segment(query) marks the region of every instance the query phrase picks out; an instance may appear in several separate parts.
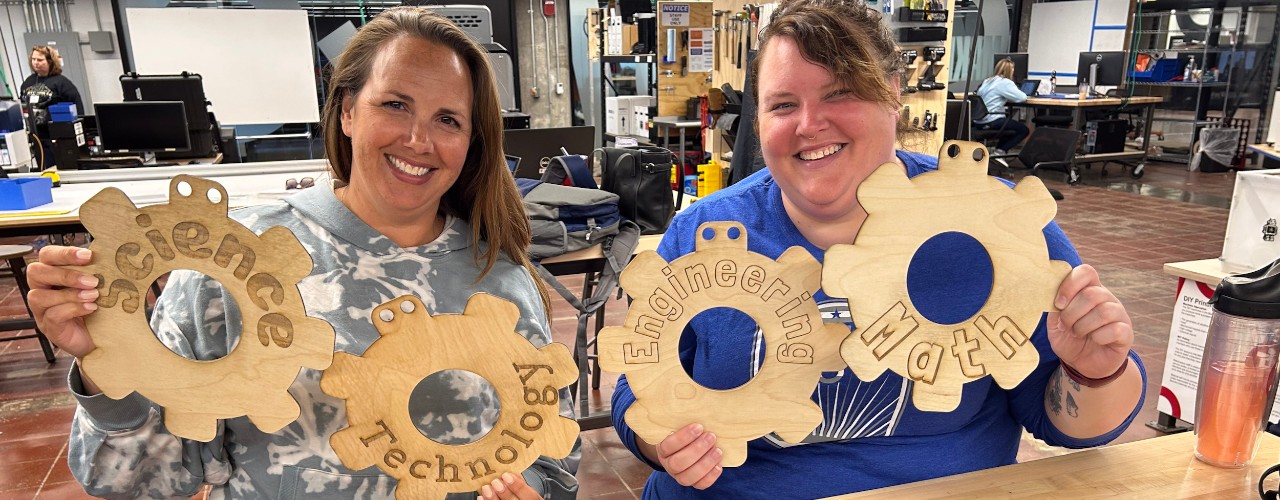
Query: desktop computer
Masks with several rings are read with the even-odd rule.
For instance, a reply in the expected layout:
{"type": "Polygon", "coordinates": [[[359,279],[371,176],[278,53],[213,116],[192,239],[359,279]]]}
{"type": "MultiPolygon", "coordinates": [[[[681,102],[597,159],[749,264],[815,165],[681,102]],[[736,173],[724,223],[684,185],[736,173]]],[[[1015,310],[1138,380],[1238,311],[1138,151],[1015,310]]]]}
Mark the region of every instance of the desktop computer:
{"type": "Polygon", "coordinates": [[[1086,130],[1085,153],[1090,154],[1115,153],[1124,152],[1128,124],[1126,120],[1115,119],[1111,120],[1095,120],[1086,122],[1086,130]]]}

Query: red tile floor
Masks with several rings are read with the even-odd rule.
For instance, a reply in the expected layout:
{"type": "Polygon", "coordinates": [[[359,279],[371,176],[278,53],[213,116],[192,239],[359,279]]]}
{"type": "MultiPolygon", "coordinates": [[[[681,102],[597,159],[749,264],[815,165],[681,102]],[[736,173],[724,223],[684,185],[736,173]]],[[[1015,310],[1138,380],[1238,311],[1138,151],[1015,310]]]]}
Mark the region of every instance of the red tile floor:
{"type": "MultiPolygon", "coordinates": [[[[1085,261],[1097,266],[1105,283],[1125,302],[1136,327],[1135,349],[1146,363],[1150,382],[1146,402],[1136,422],[1119,440],[1124,442],[1154,437],[1160,433],[1142,424],[1156,418],[1156,398],[1163,369],[1176,280],[1162,273],[1162,263],[1220,256],[1235,174],[1188,173],[1185,165],[1148,164],[1145,177],[1135,181],[1114,165],[1106,178],[1096,168],[1084,171],[1082,185],[1066,186],[1061,173],[1042,173],[1045,183],[1064,192],[1067,198],[1059,203],[1057,220],[1076,245],[1085,261]]],[[[63,383],[70,360],[61,352],[55,365],[46,364],[34,339],[0,343],[0,465],[0,499],[85,498],[66,467],[68,424],[75,406],[63,383]]],[[[583,459],[578,474],[581,485],[580,499],[631,499],[639,496],[649,469],[622,447],[611,428],[583,432],[583,459]]],[[[556,340],[571,345],[576,322],[568,305],[557,299],[554,318],[556,340]]],[[[12,282],[0,284],[0,317],[24,313],[12,282]]],[[[1023,461],[1065,453],[1026,437],[1019,456],[1023,461]]],[[[592,412],[607,408],[615,376],[605,373],[601,389],[589,393],[592,412]]],[[[607,324],[620,324],[625,314],[625,304],[616,300],[608,305],[607,324]]],[[[580,286],[580,280],[566,279],[571,289],[580,286]]],[[[0,338],[15,333],[0,331],[0,338]]],[[[1020,170],[1009,175],[1020,178],[1020,170]]]]}

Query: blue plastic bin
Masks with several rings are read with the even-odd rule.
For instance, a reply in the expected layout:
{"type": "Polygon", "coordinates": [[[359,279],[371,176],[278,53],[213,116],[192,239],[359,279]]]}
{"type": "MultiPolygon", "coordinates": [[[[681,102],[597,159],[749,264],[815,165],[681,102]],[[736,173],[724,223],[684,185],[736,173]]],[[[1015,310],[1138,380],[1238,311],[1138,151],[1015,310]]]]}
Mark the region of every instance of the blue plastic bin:
{"type": "Polygon", "coordinates": [[[1150,70],[1144,72],[1134,71],[1130,71],[1130,77],[1133,81],[1148,82],[1165,82],[1170,81],[1180,75],[1181,66],[1178,60],[1174,59],[1158,59],[1150,70]]]}
{"type": "Polygon", "coordinates": [[[45,177],[38,177],[34,178],[0,179],[0,210],[22,210],[50,203],[52,202],[51,190],[52,186],[52,179],[45,177]]]}

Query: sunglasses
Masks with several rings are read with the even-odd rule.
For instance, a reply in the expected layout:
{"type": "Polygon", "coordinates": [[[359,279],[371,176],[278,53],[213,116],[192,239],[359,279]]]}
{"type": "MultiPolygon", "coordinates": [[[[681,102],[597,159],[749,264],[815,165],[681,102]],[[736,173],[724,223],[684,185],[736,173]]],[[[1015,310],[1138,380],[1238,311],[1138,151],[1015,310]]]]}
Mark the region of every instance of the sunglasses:
{"type": "Polygon", "coordinates": [[[285,181],[285,186],[287,190],[298,189],[305,189],[314,186],[314,179],[311,177],[304,177],[299,180],[291,178],[285,181]]]}

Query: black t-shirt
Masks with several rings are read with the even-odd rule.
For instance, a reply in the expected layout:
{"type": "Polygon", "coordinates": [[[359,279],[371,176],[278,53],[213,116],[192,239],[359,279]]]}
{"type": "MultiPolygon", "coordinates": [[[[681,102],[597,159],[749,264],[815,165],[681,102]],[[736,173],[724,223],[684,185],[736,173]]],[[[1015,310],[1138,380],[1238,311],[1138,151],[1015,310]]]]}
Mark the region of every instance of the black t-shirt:
{"type": "Polygon", "coordinates": [[[86,113],[79,93],[72,81],[63,75],[52,75],[45,77],[41,77],[33,73],[21,84],[22,103],[40,109],[46,109],[52,104],[63,102],[70,102],[75,103],[78,113],[82,115],[86,113]]]}

